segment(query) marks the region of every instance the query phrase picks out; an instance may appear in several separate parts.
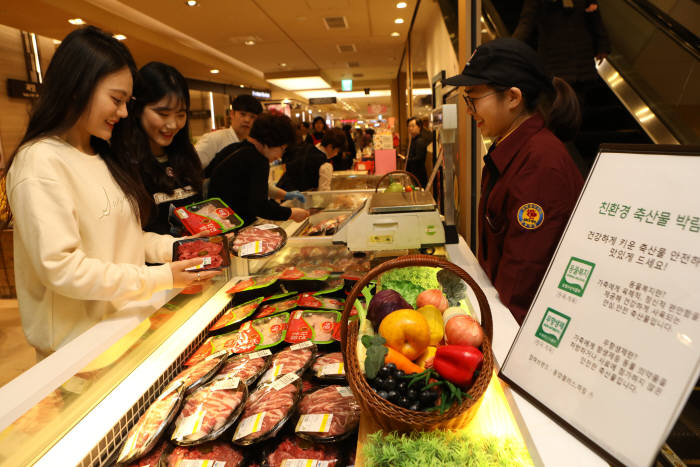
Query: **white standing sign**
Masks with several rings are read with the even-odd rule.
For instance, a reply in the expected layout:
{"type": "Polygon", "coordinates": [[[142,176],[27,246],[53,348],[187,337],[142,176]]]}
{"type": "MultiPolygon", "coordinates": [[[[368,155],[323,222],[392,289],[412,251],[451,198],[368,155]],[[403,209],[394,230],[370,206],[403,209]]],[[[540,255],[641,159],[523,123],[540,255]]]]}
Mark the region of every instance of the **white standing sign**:
{"type": "Polygon", "coordinates": [[[596,445],[610,457],[626,465],[650,465],[669,434],[700,373],[700,161],[700,150],[651,146],[644,148],[633,146],[604,148],[598,157],[527,316],[501,370],[501,376],[563,424],[596,445]]]}

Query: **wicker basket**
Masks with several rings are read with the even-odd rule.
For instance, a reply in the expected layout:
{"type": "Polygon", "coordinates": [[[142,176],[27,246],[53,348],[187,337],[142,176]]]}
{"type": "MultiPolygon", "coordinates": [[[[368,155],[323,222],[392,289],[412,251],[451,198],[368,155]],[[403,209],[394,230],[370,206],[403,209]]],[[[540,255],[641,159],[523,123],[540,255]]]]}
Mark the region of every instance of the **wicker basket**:
{"type": "Polygon", "coordinates": [[[342,350],[348,380],[352,390],[366,414],[370,414],[384,431],[423,431],[435,429],[452,429],[464,426],[472,419],[491,380],[493,369],[493,357],[491,347],[493,332],[493,324],[490,309],[484,293],[472,278],[459,267],[445,260],[427,255],[408,255],[384,263],[374,268],[355,284],[347,299],[341,322],[342,350]],[[378,396],[369,385],[358,364],[356,345],[358,334],[358,320],[348,322],[352,307],[364,287],[381,274],[391,269],[410,266],[426,266],[447,269],[456,274],[470,286],[477,298],[481,315],[481,324],[486,337],[482,345],[484,358],[481,371],[466,397],[461,404],[454,404],[446,413],[411,411],[391,403],[387,400],[378,396]]]}

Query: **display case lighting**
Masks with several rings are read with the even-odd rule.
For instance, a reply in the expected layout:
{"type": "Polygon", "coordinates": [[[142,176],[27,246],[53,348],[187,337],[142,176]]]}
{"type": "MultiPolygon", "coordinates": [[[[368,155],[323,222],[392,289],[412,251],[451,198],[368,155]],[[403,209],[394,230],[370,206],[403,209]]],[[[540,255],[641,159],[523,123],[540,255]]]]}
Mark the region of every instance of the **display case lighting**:
{"type": "Polygon", "coordinates": [[[86,24],[84,20],[80,18],[70,18],[72,19],[68,19],[68,22],[73,25],[82,25],[86,24]]]}

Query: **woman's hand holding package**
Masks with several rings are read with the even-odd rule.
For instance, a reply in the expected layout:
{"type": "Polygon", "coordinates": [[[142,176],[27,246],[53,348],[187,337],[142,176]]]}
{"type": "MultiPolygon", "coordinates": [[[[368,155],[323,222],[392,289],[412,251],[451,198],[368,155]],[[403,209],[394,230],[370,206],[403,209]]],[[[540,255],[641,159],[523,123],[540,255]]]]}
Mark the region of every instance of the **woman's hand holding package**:
{"type": "Polygon", "coordinates": [[[221,273],[221,271],[208,271],[186,270],[201,265],[203,259],[197,258],[192,259],[172,262],[170,265],[173,277],[173,288],[183,288],[197,282],[202,282],[208,280],[221,273]]]}

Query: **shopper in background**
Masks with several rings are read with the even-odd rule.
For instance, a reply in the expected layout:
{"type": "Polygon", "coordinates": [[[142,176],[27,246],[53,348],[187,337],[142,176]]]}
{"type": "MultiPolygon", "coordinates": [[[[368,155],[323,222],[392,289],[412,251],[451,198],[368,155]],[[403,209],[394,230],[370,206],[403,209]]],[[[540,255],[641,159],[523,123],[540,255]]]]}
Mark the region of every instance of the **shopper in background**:
{"type": "Polygon", "coordinates": [[[326,191],[331,190],[331,181],[334,168],[332,163],[346,146],[346,136],[344,131],[338,128],[334,128],[325,132],[324,137],[315,147],[307,144],[297,149],[295,157],[287,163],[285,172],[277,185],[284,190],[292,190],[307,191],[311,190],[326,191]]]}
{"type": "Polygon", "coordinates": [[[558,136],[567,137],[574,133],[581,119],[575,92],[562,79],[551,77],[545,70],[534,50],[518,39],[502,38],[487,43],[477,48],[461,74],[445,80],[445,85],[464,86],[464,97],[469,113],[484,136],[494,141],[485,157],[478,214],[479,262],[499,293],[500,298],[518,322],[522,323],[575,204],[583,183],[582,177],[558,136]]]}
{"type": "Polygon", "coordinates": [[[204,135],[197,141],[195,147],[202,163],[202,167],[206,168],[220,150],[231,144],[242,141],[247,137],[255,119],[262,111],[262,106],[258,100],[250,95],[239,95],[232,101],[232,109],[230,113],[231,124],[229,128],[224,129],[211,132],[204,135]]]}
{"type": "Polygon", "coordinates": [[[351,125],[347,124],[343,126],[342,131],[344,132],[346,144],[341,150],[340,155],[332,159],[333,169],[334,171],[347,170],[351,169],[356,153],[356,147],[352,137],[351,129],[352,130],[351,125]]]}
{"type": "Polygon", "coordinates": [[[422,187],[426,186],[427,182],[426,159],[428,151],[428,146],[431,140],[430,134],[427,130],[423,129],[423,122],[419,119],[415,117],[411,117],[407,120],[408,132],[410,137],[408,154],[406,164],[406,170],[416,176],[422,187]]]}
{"type": "Polygon", "coordinates": [[[146,267],[145,261],[163,263],[171,260],[173,237],[142,232],[141,225],[148,218],[151,201],[131,165],[122,161],[109,144],[113,129],[127,114],[127,103],[131,98],[135,64],[127,48],[112,36],[92,26],[72,31],[59,45],[46,72],[39,98],[18,148],[10,159],[4,184],[11,212],[6,215],[14,218],[14,257],[17,294],[23,328],[28,341],[36,348],[38,359],[42,359],[131,301],[149,298],[156,291],[188,285],[197,280],[213,277],[217,272],[194,273],[185,270],[201,262],[197,259],[146,267]]]}
{"type": "Polygon", "coordinates": [[[308,122],[304,121],[305,122],[300,122],[298,125],[298,135],[299,135],[297,143],[301,144],[305,143],[308,138],[310,129],[310,125],[308,122]]]}
{"type": "Polygon", "coordinates": [[[305,141],[306,143],[314,145],[318,144],[322,139],[324,134],[327,129],[326,123],[323,117],[318,116],[313,119],[312,126],[312,131],[307,137],[305,141]]]}
{"type": "Polygon", "coordinates": [[[294,142],[294,129],[290,120],[287,116],[280,114],[275,115],[263,113],[256,119],[246,140],[228,146],[219,153],[211,165],[213,169],[210,175],[209,196],[222,198],[243,220],[246,225],[250,224],[259,217],[270,220],[285,220],[290,218],[298,222],[308,217],[309,213],[305,209],[284,207],[268,197],[268,182],[270,162],[280,159],[286,148],[294,142]]]}
{"type": "Polygon", "coordinates": [[[201,164],[194,147],[189,140],[188,114],[190,106],[190,97],[186,80],[174,67],[158,62],[151,62],[140,69],[135,80],[133,98],[129,106],[129,117],[114,130],[113,149],[139,166],[142,180],[155,205],[144,230],[162,234],[185,235],[183,227],[173,213],[175,209],[202,200],[202,171],[201,164]]]}

